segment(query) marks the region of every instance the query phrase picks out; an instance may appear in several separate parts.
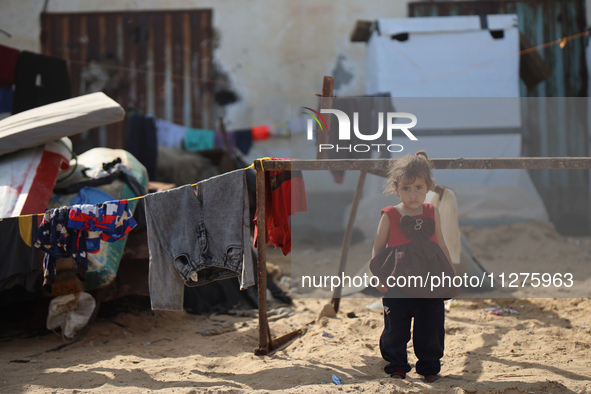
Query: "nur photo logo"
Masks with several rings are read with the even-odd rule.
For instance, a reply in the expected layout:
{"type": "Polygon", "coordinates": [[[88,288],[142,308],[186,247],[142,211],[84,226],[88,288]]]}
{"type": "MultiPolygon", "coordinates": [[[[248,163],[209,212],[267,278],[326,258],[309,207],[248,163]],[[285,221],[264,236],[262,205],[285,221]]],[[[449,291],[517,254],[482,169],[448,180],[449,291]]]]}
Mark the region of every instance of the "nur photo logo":
{"type": "Polygon", "coordinates": [[[363,153],[372,150],[379,152],[384,149],[393,153],[402,152],[404,148],[399,144],[371,143],[360,143],[352,144],[351,141],[376,141],[381,139],[385,131],[387,140],[391,141],[395,132],[402,131],[411,141],[418,141],[413,133],[409,130],[417,124],[417,120],[416,116],[410,113],[402,112],[390,112],[384,113],[380,111],[377,115],[377,131],[360,130],[359,123],[359,112],[353,112],[353,122],[351,122],[348,114],[338,109],[320,109],[320,113],[308,107],[302,107],[304,114],[310,117],[307,121],[307,140],[314,140],[314,131],[330,132],[325,118],[322,114],[331,114],[335,116],[338,123],[337,143],[322,143],[318,145],[319,152],[333,150],[337,152],[341,151],[356,152],[363,153]],[[409,123],[394,123],[394,119],[402,119],[400,118],[410,119],[409,123]],[[318,129],[314,130],[314,123],[318,124],[318,129]]]}

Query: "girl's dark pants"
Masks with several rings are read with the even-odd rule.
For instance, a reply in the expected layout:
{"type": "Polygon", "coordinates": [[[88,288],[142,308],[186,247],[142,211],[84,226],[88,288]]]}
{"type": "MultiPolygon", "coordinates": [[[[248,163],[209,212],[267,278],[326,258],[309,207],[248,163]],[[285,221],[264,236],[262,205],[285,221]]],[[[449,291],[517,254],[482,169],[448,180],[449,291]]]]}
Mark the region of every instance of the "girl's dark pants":
{"type": "Polygon", "coordinates": [[[409,372],[411,368],[407,360],[407,344],[411,337],[411,322],[414,317],[413,330],[413,343],[415,354],[418,359],[416,366],[416,372],[421,375],[434,375],[440,373],[440,360],[444,352],[444,301],[440,299],[408,298],[383,298],[384,312],[384,329],[380,339],[380,350],[384,359],[389,362],[384,369],[387,374],[397,371],[409,372]]]}

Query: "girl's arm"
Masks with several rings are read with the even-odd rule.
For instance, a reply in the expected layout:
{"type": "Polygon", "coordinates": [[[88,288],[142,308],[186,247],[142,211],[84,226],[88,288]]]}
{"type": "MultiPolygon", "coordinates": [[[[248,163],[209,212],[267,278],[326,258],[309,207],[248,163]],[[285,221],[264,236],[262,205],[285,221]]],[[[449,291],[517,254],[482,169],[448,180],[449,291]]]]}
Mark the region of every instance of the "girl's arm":
{"type": "Polygon", "coordinates": [[[377,233],[372,250],[372,258],[376,256],[380,252],[387,247],[387,243],[389,235],[390,227],[389,219],[387,214],[382,214],[381,218],[378,226],[377,233]]]}
{"type": "Polygon", "coordinates": [[[455,273],[455,269],[452,262],[451,256],[447,247],[444,240],[441,227],[440,220],[440,216],[437,207],[434,207],[436,228],[435,232],[437,243],[441,248],[455,273]]]}

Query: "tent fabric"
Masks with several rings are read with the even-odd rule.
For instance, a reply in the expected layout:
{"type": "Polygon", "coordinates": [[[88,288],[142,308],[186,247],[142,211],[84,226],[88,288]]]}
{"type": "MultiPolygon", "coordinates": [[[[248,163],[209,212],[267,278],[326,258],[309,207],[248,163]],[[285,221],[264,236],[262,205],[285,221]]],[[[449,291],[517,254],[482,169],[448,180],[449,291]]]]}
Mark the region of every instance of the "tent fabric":
{"type": "Polygon", "coordinates": [[[125,112],[121,106],[102,92],[98,92],[50,104],[13,115],[0,121],[0,155],[4,155],[21,149],[33,147],[47,143],[65,136],[70,136],[94,128],[123,120],[125,112]]]}
{"type": "MultiPolygon", "coordinates": [[[[519,72],[519,34],[516,15],[487,15],[487,28],[481,28],[481,19],[477,16],[431,17],[379,19],[377,25],[367,44],[366,61],[366,94],[388,91],[394,99],[394,106],[398,111],[414,113],[419,119],[418,127],[435,126],[426,123],[425,116],[419,116],[417,108],[426,108],[425,103],[411,98],[516,98],[520,97],[519,72]],[[491,30],[501,30],[502,34],[492,36],[491,30]]],[[[483,105],[482,100],[440,101],[430,109],[428,119],[449,129],[482,127],[482,119],[486,119],[486,127],[519,127],[521,121],[519,107],[509,100],[499,101],[492,108],[496,110],[491,114],[491,105],[483,105]]]]}
{"type": "MultiPolygon", "coordinates": [[[[503,37],[497,39],[492,37],[489,30],[471,27],[468,31],[460,25],[457,29],[451,30],[448,25],[459,24],[463,19],[469,26],[479,22],[480,18],[475,16],[379,19],[378,28],[368,41],[366,83],[367,93],[390,91],[393,97],[519,97],[519,34],[516,15],[496,15],[504,20],[503,37]],[[408,39],[403,41],[391,37],[400,32],[409,32],[408,39]]],[[[491,16],[487,16],[492,23],[491,16]]]]}
{"type": "Polygon", "coordinates": [[[44,146],[24,149],[4,156],[0,156],[0,218],[11,217],[44,212],[53,190],[59,171],[68,168],[71,155],[71,141],[65,137],[58,141],[49,143],[44,146]]]}
{"type": "MultiPolygon", "coordinates": [[[[477,16],[451,16],[447,17],[423,17],[401,18],[378,19],[379,31],[380,35],[385,36],[390,36],[403,33],[435,33],[450,32],[473,31],[478,31],[483,29],[481,17],[477,16]]],[[[516,15],[486,15],[486,23],[488,30],[500,30],[511,29],[517,25],[517,19],[516,15]]]]}

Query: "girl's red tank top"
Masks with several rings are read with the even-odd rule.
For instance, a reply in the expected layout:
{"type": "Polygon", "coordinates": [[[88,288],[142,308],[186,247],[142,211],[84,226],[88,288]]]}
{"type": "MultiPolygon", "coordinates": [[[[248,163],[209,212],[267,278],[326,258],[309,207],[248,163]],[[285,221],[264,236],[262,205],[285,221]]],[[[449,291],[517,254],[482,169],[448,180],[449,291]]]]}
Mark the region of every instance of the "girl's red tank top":
{"type": "MultiPolygon", "coordinates": [[[[402,231],[400,227],[400,220],[402,216],[394,206],[389,206],[381,210],[381,215],[387,213],[390,224],[390,230],[387,247],[393,247],[412,242],[412,238],[407,238],[402,231]]],[[[413,218],[418,219],[428,217],[435,219],[434,205],[425,203],[423,205],[423,213],[420,215],[413,216],[413,218]]],[[[437,242],[435,233],[428,239],[433,242],[437,242]]]]}

